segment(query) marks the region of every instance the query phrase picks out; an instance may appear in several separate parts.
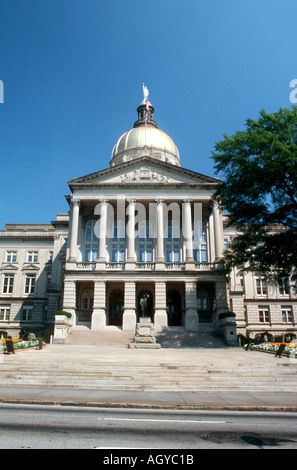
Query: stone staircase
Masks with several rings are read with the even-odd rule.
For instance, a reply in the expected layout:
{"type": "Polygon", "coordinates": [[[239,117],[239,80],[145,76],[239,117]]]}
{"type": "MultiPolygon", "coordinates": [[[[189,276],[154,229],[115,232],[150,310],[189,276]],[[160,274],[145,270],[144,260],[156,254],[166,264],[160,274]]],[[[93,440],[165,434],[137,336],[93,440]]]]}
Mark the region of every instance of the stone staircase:
{"type": "MultiPolygon", "coordinates": [[[[198,333],[194,333],[186,332],[184,327],[172,327],[163,329],[162,332],[158,332],[155,334],[157,343],[160,343],[163,348],[190,347],[226,347],[226,343],[223,337],[215,334],[212,329],[211,325],[206,323],[201,325],[198,333]]],[[[119,344],[128,345],[134,338],[134,332],[128,331],[122,331],[121,328],[114,326],[109,326],[101,331],[92,331],[89,326],[79,325],[72,329],[67,336],[65,343],[68,344],[119,344]]]]}
{"type": "Polygon", "coordinates": [[[297,392],[297,383],[296,364],[285,358],[278,359],[271,355],[254,351],[247,352],[239,348],[210,349],[206,348],[191,348],[148,350],[134,350],[122,345],[102,346],[65,344],[47,346],[40,351],[32,350],[17,352],[13,355],[6,355],[0,365],[0,383],[4,386],[26,386],[59,388],[133,391],[202,392],[297,392]]]}

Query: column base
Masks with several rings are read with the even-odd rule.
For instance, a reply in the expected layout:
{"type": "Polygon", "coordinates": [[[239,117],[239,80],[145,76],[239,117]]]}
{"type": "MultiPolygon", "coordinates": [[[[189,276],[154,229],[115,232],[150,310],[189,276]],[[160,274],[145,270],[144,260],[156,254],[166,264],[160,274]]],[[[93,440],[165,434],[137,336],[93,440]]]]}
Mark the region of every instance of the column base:
{"type": "Polygon", "coordinates": [[[168,327],[168,317],[167,313],[165,309],[156,309],[155,311],[154,320],[155,330],[158,331],[162,331],[163,327],[168,327]]]}
{"type": "Polygon", "coordinates": [[[103,330],[106,326],[106,314],[105,309],[101,308],[97,308],[99,309],[93,309],[93,311],[91,321],[91,330],[103,330]]]}
{"type": "Polygon", "coordinates": [[[136,267],[136,265],[135,260],[127,260],[125,264],[125,271],[135,271],[136,267]]]}
{"type": "Polygon", "coordinates": [[[198,332],[199,330],[199,320],[198,313],[196,309],[189,309],[186,311],[185,318],[185,330],[187,331],[198,332]]]}
{"type": "Polygon", "coordinates": [[[135,309],[125,309],[123,316],[123,320],[122,329],[126,331],[133,330],[131,331],[135,331],[136,325],[136,316],[135,309]]]}
{"type": "Polygon", "coordinates": [[[96,271],[105,271],[106,269],[106,260],[100,260],[100,259],[96,261],[96,271]]]}

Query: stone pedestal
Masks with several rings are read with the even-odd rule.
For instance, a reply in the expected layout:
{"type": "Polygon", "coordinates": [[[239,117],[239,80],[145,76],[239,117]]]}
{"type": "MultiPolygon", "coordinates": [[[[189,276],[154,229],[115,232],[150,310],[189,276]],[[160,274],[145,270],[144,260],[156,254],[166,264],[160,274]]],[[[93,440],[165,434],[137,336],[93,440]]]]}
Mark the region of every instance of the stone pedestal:
{"type": "Polygon", "coordinates": [[[53,343],[60,344],[66,343],[65,342],[66,338],[72,326],[73,326],[68,317],[63,315],[56,315],[55,318],[54,332],[54,336],[53,343]]]}
{"type": "Polygon", "coordinates": [[[154,325],[151,321],[151,318],[147,317],[141,317],[140,322],[136,324],[136,332],[135,337],[133,343],[129,343],[129,348],[148,349],[157,349],[162,348],[160,344],[156,343],[156,339],[154,335],[154,325]]]}

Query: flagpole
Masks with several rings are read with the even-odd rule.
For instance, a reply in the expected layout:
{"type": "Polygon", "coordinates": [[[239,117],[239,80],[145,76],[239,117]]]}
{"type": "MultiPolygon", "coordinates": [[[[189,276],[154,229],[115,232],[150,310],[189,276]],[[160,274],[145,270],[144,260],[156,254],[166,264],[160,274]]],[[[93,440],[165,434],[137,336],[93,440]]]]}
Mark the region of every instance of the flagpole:
{"type": "Polygon", "coordinates": [[[146,109],[145,120],[145,150],[146,152],[147,138],[147,120],[148,114],[147,116],[147,111],[146,109]]]}

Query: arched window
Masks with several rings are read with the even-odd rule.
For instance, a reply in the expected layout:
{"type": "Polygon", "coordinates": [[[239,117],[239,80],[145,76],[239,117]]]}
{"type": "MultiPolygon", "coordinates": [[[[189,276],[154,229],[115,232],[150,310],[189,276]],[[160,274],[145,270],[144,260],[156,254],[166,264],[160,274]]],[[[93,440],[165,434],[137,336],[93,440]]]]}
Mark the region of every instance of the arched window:
{"type": "Polygon", "coordinates": [[[176,220],[169,220],[168,223],[168,235],[166,239],[166,261],[169,262],[178,262],[180,259],[180,247],[179,228],[178,224],[176,220]]]}
{"type": "Polygon", "coordinates": [[[152,229],[150,221],[144,220],[139,223],[139,236],[138,240],[139,244],[138,249],[138,254],[139,262],[151,262],[152,260],[152,229]]]}
{"type": "Polygon", "coordinates": [[[206,225],[204,221],[200,224],[196,221],[193,224],[193,235],[194,233],[193,242],[193,252],[194,260],[197,262],[207,262],[208,260],[207,249],[207,240],[206,225]]]}
{"type": "Polygon", "coordinates": [[[123,262],[125,259],[125,226],[124,222],[119,220],[114,222],[114,228],[112,242],[112,262],[123,262]]]}
{"type": "Polygon", "coordinates": [[[98,251],[98,239],[95,233],[95,228],[96,222],[95,220],[91,220],[87,222],[85,229],[85,241],[84,260],[87,261],[94,261],[97,259],[98,251]]]}

